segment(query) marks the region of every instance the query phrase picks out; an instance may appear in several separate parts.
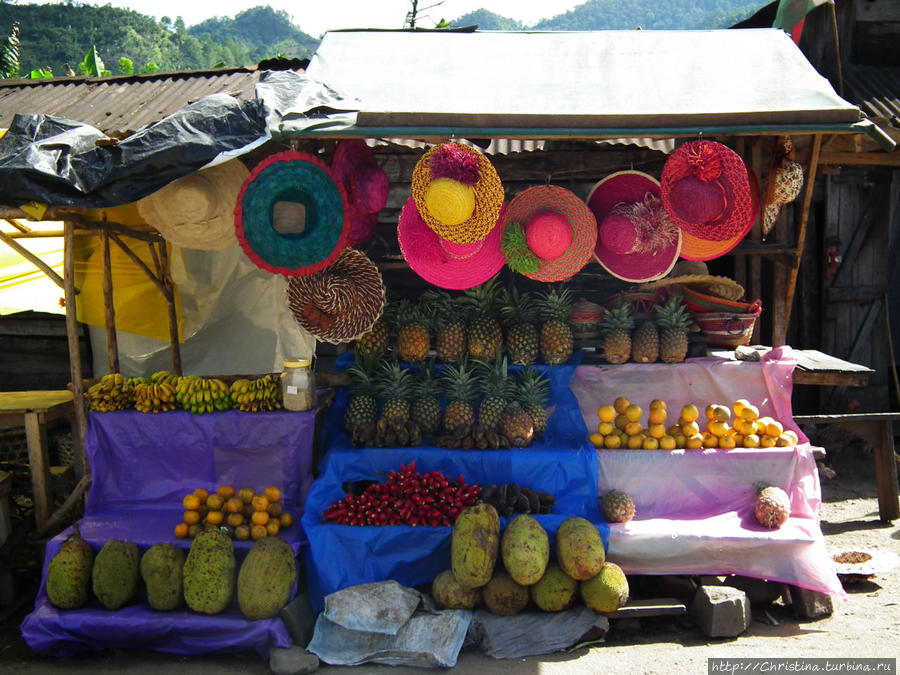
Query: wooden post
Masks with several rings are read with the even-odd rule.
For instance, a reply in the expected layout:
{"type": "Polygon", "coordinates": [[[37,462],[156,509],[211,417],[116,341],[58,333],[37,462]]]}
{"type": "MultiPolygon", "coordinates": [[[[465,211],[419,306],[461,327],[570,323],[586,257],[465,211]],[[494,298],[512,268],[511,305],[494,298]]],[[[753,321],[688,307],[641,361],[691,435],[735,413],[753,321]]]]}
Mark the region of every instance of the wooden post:
{"type": "MultiPolygon", "coordinates": [[[[749,256],[749,282],[746,287],[746,299],[762,298],[762,256],[749,256]]],[[[751,145],[751,166],[757,168],[762,166],[762,152],[760,139],[754,139],[751,145]]],[[[762,238],[761,219],[757,218],[752,227],[750,237],[752,241],[760,242],[762,238]]],[[[760,325],[758,320],[751,335],[751,343],[760,344],[760,325]]]]}
{"type": "Polygon", "coordinates": [[[173,373],[177,375],[182,375],[182,367],[177,319],[177,314],[175,302],[175,289],[168,272],[168,266],[167,245],[165,241],[158,242],[159,252],[160,277],[166,289],[165,296],[167,303],[169,322],[173,367],[173,373]]]}
{"type": "Polygon", "coordinates": [[[117,336],[115,324],[115,315],[109,241],[109,234],[105,231],[101,234],[103,274],[103,292],[105,317],[107,352],[109,371],[113,373],[119,372],[119,357],[117,343],[117,336]]]}
{"type": "Polygon", "coordinates": [[[76,457],[76,473],[80,471],[85,475],[90,473],[84,446],[86,430],[86,412],[83,391],[83,381],[76,309],[76,291],[74,281],[74,224],[66,221],[64,225],[64,285],[66,309],[66,323],[74,408],[75,426],[73,433],[76,447],[79,451],[76,457]]]}

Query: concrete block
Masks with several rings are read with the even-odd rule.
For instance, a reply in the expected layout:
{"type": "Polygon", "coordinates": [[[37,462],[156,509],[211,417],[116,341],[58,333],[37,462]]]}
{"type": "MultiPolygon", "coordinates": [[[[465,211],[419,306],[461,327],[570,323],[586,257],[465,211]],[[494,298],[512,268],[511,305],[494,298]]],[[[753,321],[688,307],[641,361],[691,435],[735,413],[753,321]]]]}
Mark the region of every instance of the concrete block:
{"type": "Polygon", "coordinates": [[[311,607],[307,591],[300,591],[293,600],[280,610],[279,615],[286,627],[295,645],[305,648],[312,638],[316,619],[311,607]]]}
{"type": "Polygon", "coordinates": [[[282,648],[274,647],[269,650],[269,668],[274,675],[303,675],[315,672],[319,667],[319,660],[317,656],[308,652],[302,647],[295,646],[288,648],[282,648]]]}
{"type": "Polygon", "coordinates": [[[744,591],[747,595],[751,605],[766,604],[771,604],[780,598],[783,592],[783,585],[779,582],[772,582],[761,579],[736,575],[731,575],[725,581],[725,585],[733,587],[744,591]]]}
{"type": "Polygon", "coordinates": [[[751,612],[749,599],[743,591],[729,586],[701,586],[698,590],[690,609],[691,614],[705,635],[709,637],[734,637],[745,631],[749,627],[751,620],[751,612]]]}
{"type": "Polygon", "coordinates": [[[789,586],[792,607],[796,615],[801,618],[816,619],[827,617],[833,615],[833,602],[831,596],[826,594],[795,586],[789,586]]]}

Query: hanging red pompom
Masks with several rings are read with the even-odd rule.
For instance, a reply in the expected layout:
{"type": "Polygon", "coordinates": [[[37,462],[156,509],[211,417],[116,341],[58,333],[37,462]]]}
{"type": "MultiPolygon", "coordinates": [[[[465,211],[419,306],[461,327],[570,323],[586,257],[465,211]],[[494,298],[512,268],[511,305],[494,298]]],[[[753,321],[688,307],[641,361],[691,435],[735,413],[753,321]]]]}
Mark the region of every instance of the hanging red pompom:
{"type": "Polygon", "coordinates": [[[455,143],[447,143],[437,148],[430,161],[430,169],[432,178],[450,178],[467,185],[475,185],[479,178],[480,164],[477,152],[466,147],[455,143]]]}
{"type": "Polygon", "coordinates": [[[697,141],[688,144],[689,146],[687,150],[685,159],[692,175],[705,182],[712,181],[718,179],[722,172],[722,165],[720,154],[712,143],[703,141],[697,141]]]}

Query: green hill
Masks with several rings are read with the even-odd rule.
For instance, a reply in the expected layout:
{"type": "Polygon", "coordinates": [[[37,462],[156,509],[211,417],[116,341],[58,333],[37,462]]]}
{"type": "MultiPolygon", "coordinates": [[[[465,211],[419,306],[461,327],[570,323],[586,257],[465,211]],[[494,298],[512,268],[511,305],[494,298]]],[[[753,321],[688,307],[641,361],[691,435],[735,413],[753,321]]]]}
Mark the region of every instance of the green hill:
{"type": "Polygon", "coordinates": [[[627,30],[639,28],[651,30],[703,29],[718,29],[727,28],[747,18],[768,3],[762,0],[660,0],[652,2],[645,0],[589,0],[565,13],[536,23],[533,28],[537,30],[627,30]]]}
{"type": "Polygon", "coordinates": [[[268,6],[260,6],[240,12],[233,19],[218,17],[207,20],[188,29],[188,34],[200,40],[223,44],[230,41],[238,44],[246,51],[252,64],[280,53],[292,58],[309,58],[317,47],[319,40],[305,33],[291,23],[290,17],[285,11],[277,11],[268,6]]]}

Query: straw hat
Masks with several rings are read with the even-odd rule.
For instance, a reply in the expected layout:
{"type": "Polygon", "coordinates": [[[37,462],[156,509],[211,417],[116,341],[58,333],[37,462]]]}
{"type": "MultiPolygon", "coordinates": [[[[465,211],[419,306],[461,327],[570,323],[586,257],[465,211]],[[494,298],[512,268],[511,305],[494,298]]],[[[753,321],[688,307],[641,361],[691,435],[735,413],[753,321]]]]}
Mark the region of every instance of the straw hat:
{"type": "Polygon", "coordinates": [[[378,214],[384,207],[387,201],[390,188],[387,174],[377,163],[371,149],[361,139],[345,139],[338,145],[331,163],[331,168],[336,180],[344,187],[348,200],[350,217],[348,241],[351,246],[366,240],[374,233],[378,218],[378,214]]]}
{"type": "Polygon", "coordinates": [[[731,239],[743,232],[752,211],[752,192],[746,167],[741,157],[723,144],[711,141],[698,140],[685,143],[673,152],[664,165],[660,181],[662,202],[674,222],[685,232],[697,238],[714,241],[731,239]]]}
{"type": "Polygon", "coordinates": [[[460,244],[470,244],[486,238],[497,223],[504,196],[500,179],[491,163],[484,155],[473,148],[456,143],[445,143],[429,149],[415,166],[412,177],[411,192],[422,219],[441,239],[460,244]]]}
{"type": "Polygon", "coordinates": [[[649,281],[661,278],[671,270],[678,258],[682,243],[682,233],[669,217],[659,198],[659,181],[646,173],[631,170],[613,173],[597,183],[588,196],[587,203],[598,223],[598,236],[594,251],[595,258],[613,276],[633,283],[649,281]]]}
{"type": "Polygon", "coordinates": [[[347,245],[349,218],[345,191],[335,181],[329,167],[313,156],[303,152],[287,151],[272,155],[257,165],[243,183],[234,210],[235,230],[238,241],[246,254],[256,265],[271,272],[291,276],[300,276],[313,273],[330,265],[347,245]]]}
{"type": "Polygon", "coordinates": [[[288,302],[294,318],[303,329],[318,339],[334,344],[352,341],[368,331],[382,314],[385,301],[385,290],[381,274],[375,265],[360,250],[345,248],[335,262],[326,268],[315,273],[289,279],[287,292],[288,302]]]}
{"type": "Polygon", "coordinates": [[[562,281],[575,275],[590,261],[597,238],[596,218],[586,204],[568,189],[553,184],[529,188],[520,193],[509,203],[501,222],[502,236],[501,243],[507,264],[511,269],[537,281],[550,282],[562,281]]]}
{"type": "Polygon", "coordinates": [[[421,218],[414,200],[410,198],[402,209],[398,224],[398,239],[401,251],[413,271],[426,281],[438,287],[455,290],[463,290],[482,284],[498,273],[506,261],[500,247],[501,228],[495,226],[485,239],[471,244],[457,244],[440,238],[421,218]]]}
{"type": "Polygon", "coordinates": [[[641,290],[653,290],[674,285],[688,285],[705,290],[711,294],[730,300],[738,300],[744,296],[744,287],[728,277],[709,275],[707,266],[705,262],[680,260],[674,266],[668,276],[658,280],[640,285],[641,290]]]}
{"type": "Polygon", "coordinates": [[[144,221],[159,231],[163,238],[171,243],[185,248],[205,250],[222,250],[235,243],[234,218],[232,206],[243,182],[250,173],[241,161],[234,159],[224,163],[201,170],[175,181],[137,202],[137,209],[144,221]]]}

